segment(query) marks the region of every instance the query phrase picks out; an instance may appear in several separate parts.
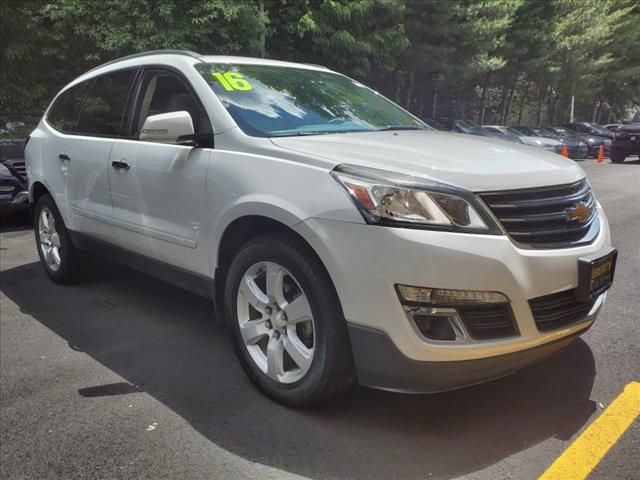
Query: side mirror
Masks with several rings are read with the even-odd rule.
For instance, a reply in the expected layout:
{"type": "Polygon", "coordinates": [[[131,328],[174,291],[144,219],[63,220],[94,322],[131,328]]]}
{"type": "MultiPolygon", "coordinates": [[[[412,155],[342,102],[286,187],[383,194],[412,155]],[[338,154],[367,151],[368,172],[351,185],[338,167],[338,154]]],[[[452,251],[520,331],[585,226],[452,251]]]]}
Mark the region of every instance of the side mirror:
{"type": "Polygon", "coordinates": [[[176,143],[180,137],[193,136],[195,132],[192,119],[190,115],[187,111],[177,111],[148,116],[144,123],[139,136],[139,140],[162,143],[176,143]]]}

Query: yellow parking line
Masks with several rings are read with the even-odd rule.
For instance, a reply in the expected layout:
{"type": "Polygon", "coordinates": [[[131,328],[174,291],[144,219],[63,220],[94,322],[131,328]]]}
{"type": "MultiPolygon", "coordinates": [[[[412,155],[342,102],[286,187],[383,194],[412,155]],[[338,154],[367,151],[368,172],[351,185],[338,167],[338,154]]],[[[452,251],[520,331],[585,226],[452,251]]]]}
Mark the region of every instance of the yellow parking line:
{"type": "Polygon", "coordinates": [[[585,479],[598,464],[610,449],[631,424],[636,417],[640,416],[640,383],[632,382],[627,385],[624,390],[598,418],[564,451],[542,475],[539,480],[564,480],[568,479],[577,480],[585,479]]]}

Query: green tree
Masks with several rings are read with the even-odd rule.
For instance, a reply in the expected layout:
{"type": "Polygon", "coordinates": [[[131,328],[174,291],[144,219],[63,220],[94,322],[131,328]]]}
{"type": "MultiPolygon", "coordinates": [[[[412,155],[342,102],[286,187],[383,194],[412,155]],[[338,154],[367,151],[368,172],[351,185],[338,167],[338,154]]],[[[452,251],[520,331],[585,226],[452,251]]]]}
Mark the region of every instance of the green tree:
{"type": "Polygon", "coordinates": [[[300,53],[313,61],[352,75],[361,79],[374,80],[387,74],[395,67],[399,57],[408,46],[408,42],[402,22],[404,4],[398,0],[312,0],[307,3],[309,8],[299,21],[298,31],[303,42],[299,43],[300,53]]]}

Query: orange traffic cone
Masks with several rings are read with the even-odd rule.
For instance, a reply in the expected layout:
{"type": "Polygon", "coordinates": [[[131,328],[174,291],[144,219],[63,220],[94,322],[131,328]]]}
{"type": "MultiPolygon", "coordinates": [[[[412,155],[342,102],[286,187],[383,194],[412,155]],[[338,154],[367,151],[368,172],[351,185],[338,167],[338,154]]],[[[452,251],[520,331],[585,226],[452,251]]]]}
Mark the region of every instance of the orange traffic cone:
{"type": "Polygon", "coordinates": [[[565,157],[568,157],[568,149],[566,145],[563,145],[561,152],[561,155],[565,157]]]}
{"type": "Polygon", "coordinates": [[[604,161],[604,148],[602,144],[599,147],[597,157],[597,163],[603,163],[604,161]]]}

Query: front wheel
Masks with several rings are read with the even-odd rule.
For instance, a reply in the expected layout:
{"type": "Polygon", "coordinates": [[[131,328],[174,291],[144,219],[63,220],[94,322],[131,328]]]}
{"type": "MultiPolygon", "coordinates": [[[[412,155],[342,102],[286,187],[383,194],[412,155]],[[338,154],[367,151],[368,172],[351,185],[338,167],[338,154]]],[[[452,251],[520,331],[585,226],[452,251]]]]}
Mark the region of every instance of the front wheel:
{"type": "Polygon", "coordinates": [[[255,384],[268,395],[283,403],[294,406],[307,406],[335,395],[349,386],[354,379],[353,366],[346,325],[336,293],[326,271],[310,249],[293,235],[266,235],[253,240],[241,248],[230,265],[225,291],[225,305],[237,355],[244,369],[255,384]]]}
{"type": "Polygon", "coordinates": [[[610,157],[612,162],[615,163],[623,163],[626,157],[624,153],[624,152],[621,151],[615,148],[611,148],[610,153],[610,157]]]}

